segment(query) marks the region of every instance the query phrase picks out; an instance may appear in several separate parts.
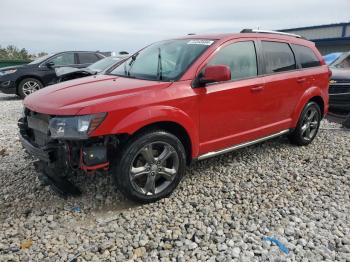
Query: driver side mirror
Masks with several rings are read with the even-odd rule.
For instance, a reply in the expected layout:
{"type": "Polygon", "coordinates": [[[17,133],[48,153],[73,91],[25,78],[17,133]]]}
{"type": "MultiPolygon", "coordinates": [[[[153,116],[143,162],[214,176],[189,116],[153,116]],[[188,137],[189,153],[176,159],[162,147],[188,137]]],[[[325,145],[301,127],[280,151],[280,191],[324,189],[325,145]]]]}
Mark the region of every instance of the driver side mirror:
{"type": "Polygon", "coordinates": [[[47,66],[45,67],[51,68],[55,65],[54,62],[50,61],[52,62],[49,62],[45,64],[47,66]]]}
{"type": "Polygon", "coordinates": [[[210,65],[205,68],[203,75],[199,78],[199,82],[200,86],[203,86],[208,83],[219,82],[221,82],[231,80],[231,71],[229,66],[225,65],[210,65]]]}

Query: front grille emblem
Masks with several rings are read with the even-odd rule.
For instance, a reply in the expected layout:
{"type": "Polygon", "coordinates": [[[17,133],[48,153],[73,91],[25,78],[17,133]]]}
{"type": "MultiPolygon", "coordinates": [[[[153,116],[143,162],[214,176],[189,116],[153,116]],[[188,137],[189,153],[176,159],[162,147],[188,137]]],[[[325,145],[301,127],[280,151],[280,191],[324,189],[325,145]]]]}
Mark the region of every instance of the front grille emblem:
{"type": "Polygon", "coordinates": [[[329,84],[334,84],[338,82],[335,80],[331,80],[330,79],[329,84]]]}

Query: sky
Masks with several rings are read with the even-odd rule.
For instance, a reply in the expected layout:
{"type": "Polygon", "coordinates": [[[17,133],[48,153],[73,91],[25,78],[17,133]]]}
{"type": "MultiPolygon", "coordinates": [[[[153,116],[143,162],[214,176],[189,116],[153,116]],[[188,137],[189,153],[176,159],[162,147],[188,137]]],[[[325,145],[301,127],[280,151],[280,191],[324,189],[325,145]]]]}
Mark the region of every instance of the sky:
{"type": "Polygon", "coordinates": [[[118,51],[125,50],[133,53],[148,44],[160,40],[182,36],[191,33],[221,33],[238,32],[244,28],[256,28],[272,30],[344,22],[350,22],[350,0],[292,0],[288,1],[278,0],[262,0],[258,1],[246,0],[200,0],[149,0],[145,1],[125,0],[56,0],[0,0],[0,46],[6,46],[12,44],[20,48],[25,48],[32,53],[44,51],[49,53],[67,50],[118,51]]]}

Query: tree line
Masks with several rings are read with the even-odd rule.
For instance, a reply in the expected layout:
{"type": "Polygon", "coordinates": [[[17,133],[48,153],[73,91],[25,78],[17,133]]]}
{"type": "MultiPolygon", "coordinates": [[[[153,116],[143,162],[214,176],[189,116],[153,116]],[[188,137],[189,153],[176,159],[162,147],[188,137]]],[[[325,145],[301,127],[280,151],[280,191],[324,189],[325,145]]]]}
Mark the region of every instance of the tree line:
{"type": "Polygon", "coordinates": [[[40,57],[46,55],[48,54],[44,52],[42,52],[38,53],[37,55],[31,54],[24,48],[20,49],[13,45],[8,45],[10,46],[4,47],[0,46],[0,60],[32,60],[38,57],[40,57]]]}

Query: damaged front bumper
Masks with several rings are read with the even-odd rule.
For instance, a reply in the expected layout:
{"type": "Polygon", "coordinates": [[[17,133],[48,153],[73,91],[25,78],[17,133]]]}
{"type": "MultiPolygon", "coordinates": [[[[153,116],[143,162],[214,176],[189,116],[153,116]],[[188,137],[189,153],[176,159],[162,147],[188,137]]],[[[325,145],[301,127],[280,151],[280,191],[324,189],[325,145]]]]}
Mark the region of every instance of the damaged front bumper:
{"type": "Polygon", "coordinates": [[[37,160],[34,165],[39,173],[39,179],[46,184],[50,184],[51,188],[62,196],[76,196],[81,194],[80,190],[69,181],[69,177],[76,172],[92,172],[98,170],[105,171],[109,169],[109,159],[115,152],[118,141],[115,137],[111,137],[107,136],[76,140],[53,139],[50,134],[49,123],[52,116],[33,112],[25,109],[23,117],[19,119],[18,123],[19,131],[19,138],[23,146],[27,153],[37,160]]]}
{"type": "Polygon", "coordinates": [[[26,121],[26,117],[22,117],[18,122],[19,132],[19,138],[21,143],[23,147],[27,152],[27,153],[35,158],[36,158],[47,163],[50,163],[55,162],[55,150],[57,154],[57,152],[58,146],[50,143],[48,143],[45,145],[41,145],[41,146],[34,142],[35,141],[33,132],[31,132],[26,121]]]}
{"type": "Polygon", "coordinates": [[[74,170],[81,169],[79,170],[90,171],[100,169],[106,170],[109,168],[108,153],[114,148],[115,142],[111,137],[102,137],[82,139],[55,139],[51,137],[49,126],[49,122],[52,117],[48,115],[37,113],[27,110],[26,109],[24,115],[18,122],[20,140],[23,146],[29,154],[36,158],[49,164],[49,165],[53,164],[74,170]]]}
{"type": "Polygon", "coordinates": [[[27,110],[22,118],[18,120],[19,134],[19,138],[22,145],[29,155],[38,160],[35,165],[36,168],[39,172],[39,177],[42,181],[51,185],[54,190],[62,196],[76,195],[80,195],[80,190],[68,181],[69,176],[79,171],[84,172],[92,172],[98,170],[103,170],[105,171],[109,169],[109,156],[115,153],[117,142],[117,138],[105,136],[105,137],[90,138],[83,140],[70,140],[52,139],[49,132],[48,124],[51,116],[37,113],[27,110]]]}
{"type": "Polygon", "coordinates": [[[51,162],[50,152],[46,149],[48,148],[41,148],[36,146],[31,143],[24,137],[22,133],[19,134],[20,141],[25,150],[31,155],[36,158],[45,162],[51,162]]]}

